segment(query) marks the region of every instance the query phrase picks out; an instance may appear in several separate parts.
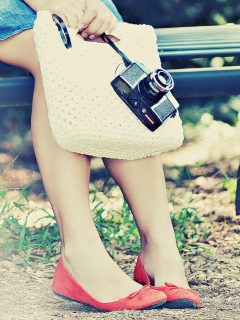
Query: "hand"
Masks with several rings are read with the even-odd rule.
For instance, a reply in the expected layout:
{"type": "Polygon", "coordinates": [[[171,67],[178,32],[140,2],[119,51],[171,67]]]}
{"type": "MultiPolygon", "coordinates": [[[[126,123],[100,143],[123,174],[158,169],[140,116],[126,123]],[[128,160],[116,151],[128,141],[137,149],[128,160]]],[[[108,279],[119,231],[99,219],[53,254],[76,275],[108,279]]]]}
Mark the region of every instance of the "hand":
{"type": "Polygon", "coordinates": [[[108,7],[99,0],[33,0],[24,0],[29,5],[36,11],[43,10],[47,10],[60,16],[64,21],[67,26],[71,27],[76,28],[81,31],[81,33],[84,38],[89,37],[93,39],[97,37],[103,33],[110,34],[116,26],[117,22],[117,19],[108,7]]]}
{"type": "Polygon", "coordinates": [[[78,25],[78,29],[82,31],[81,34],[84,38],[88,37],[94,39],[105,32],[106,34],[110,34],[115,28],[117,24],[117,19],[111,11],[104,3],[99,0],[85,0],[86,7],[85,8],[85,12],[83,16],[79,21],[78,25]]]}
{"type": "Polygon", "coordinates": [[[79,27],[78,26],[79,20],[81,20],[85,13],[85,7],[86,9],[85,0],[30,0],[25,0],[26,3],[33,8],[33,10],[37,11],[42,10],[46,10],[56,14],[62,18],[67,26],[75,28],[79,27]]]}

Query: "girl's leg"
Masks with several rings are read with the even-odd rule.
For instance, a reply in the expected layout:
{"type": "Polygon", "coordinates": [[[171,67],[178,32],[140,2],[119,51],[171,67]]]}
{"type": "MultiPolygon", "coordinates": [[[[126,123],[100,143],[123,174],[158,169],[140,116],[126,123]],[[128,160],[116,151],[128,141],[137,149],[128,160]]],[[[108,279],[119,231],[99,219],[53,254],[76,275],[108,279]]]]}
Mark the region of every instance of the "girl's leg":
{"type": "Polygon", "coordinates": [[[182,261],[177,248],[174,232],[170,217],[168,206],[168,202],[165,184],[165,180],[161,162],[160,156],[154,156],[132,161],[105,159],[104,162],[107,168],[121,189],[131,209],[140,233],[141,243],[141,261],[147,273],[157,286],[164,285],[165,281],[182,287],[189,288],[185,275],[182,261]]]}
{"type": "Polygon", "coordinates": [[[141,286],[128,277],[113,261],[105,250],[94,224],[91,214],[89,204],[89,181],[90,159],[86,156],[65,151],[58,146],[55,141],[48,123],[47,110],[38,62],[33,39],[33,31],[29,30],[0,43],[0,60],[27,69],[34,75],[35,81],[35,86],[32,115],[32,134],[35,151],[45,188],[57,219],[62,242],[62,258],[65,266],[88,293],[101,302],[107,302],[117,300],[126,296],[135,291],[139,290],[141,286]]]}

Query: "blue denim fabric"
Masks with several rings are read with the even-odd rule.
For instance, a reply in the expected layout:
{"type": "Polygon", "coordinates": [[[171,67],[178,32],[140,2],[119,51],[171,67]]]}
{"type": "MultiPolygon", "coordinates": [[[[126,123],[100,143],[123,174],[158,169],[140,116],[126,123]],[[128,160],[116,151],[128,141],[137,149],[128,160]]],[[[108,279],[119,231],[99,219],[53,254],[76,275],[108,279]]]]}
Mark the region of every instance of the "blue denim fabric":
{"type": "MultiPolygon", "coordinates": [[[[21,0],[0,0],[0,41],[4,40],[10,37],[23,31],[24,30],[32,28],[36,17],[36,13],[28,6],[21,0]]],[[[113,13],[117,17],[119,21],[122,21],[122,18],[117,10],[117,9],[111,0],[101,0],[113,13]]]]}
{"type": "Polygon", "coordinates": [[[123,22],[123,20],[116,7],[114,3],[110,0],[101,0],[112,12],[117,18],[119,21],[123,22]]]}
{"type": "Polygon", "coordinates": [[[32,28],[34,21],[36,17],[35,12],[28,6],[20,0],[0,0],[0,41],[10,37],[26,29],[32,28]]]}

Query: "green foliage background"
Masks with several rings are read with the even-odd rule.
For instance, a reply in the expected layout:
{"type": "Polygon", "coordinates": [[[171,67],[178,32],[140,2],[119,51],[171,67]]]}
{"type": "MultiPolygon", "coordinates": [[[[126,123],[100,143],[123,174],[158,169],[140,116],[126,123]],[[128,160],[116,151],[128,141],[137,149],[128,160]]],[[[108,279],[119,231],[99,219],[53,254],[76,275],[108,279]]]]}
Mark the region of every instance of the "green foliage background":
{"type": "Polygon", "coordinates": [[[156,28],[162,27],[183,26],[209,25],[213,25],[229,23],[240,23],[240,0],[186,0],[170,0],[166,1],[160,0],[113,0],[123,17],[125,21],[136,23],[147,23],[152,25],[156,28]]]}

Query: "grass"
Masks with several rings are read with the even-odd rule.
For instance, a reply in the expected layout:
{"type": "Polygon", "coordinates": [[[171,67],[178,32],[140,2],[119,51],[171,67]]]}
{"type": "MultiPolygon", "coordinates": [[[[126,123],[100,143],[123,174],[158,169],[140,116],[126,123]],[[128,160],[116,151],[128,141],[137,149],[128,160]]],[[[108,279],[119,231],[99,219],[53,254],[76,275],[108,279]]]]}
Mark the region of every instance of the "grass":
{"type": "Polygon", "coordinates": [[[36,217],[34,225],[29,225],[28,223],[31,216],[35,214],[37,209],[32,207],[32,203],[29,199],[30,188],[28,186],[22,189],[17,197],[9,200],[7,196],[7,191],[1,190],[0,193],[1,204],[0,223],[0,232],[1,236],[0,241],[0,247],[1,259],[11,258],[15,264],[30,264],[39,258],[44,262],[48,262],[52,255],[56,254],[56,251],[59,251],[59,243],[60,239],[55,219],[53,215],[47,212],[45,208],[39,208],[42,213],[40,218],[36,217]],[[45,225],[41,226],[41,220],[45,221],[45,225]]]}
{"type": "MultiPolygon", "coordinates": [[[[28,264],[33,265],[39,261],[46,263],[53,257],[60,253],[60,239],[57,224],[50,207],[47,207],[47,202],[40,203],[36,208],[36,202],[30,200],[31,196],[31,184],[18,191],[14,197],[8,197],[8,190],[0,190],[0,260],[9,259],[17,264],[28,264]]],[[[138,253],[140,249],[140,245],[139,234],[132,215],[118,187],[114,186],[106,195],[98,190],[96,186],[93,186],[90,193],[90,198],[93,217],[96,227],[104,244],[111,255],[114,256],[114,252],[116,248],[133,253],[138,253]]],[[[198,210],[194,205],[194,196],[190,201],[188,205],[176,206],[173,199],[171,199],[171,215],[175,231],[178,248],[182,251],[192,248],[194,244],[199,242],[200,237],[207,236],[207,233],[202,225],[202,221],[198,210]]]]}

